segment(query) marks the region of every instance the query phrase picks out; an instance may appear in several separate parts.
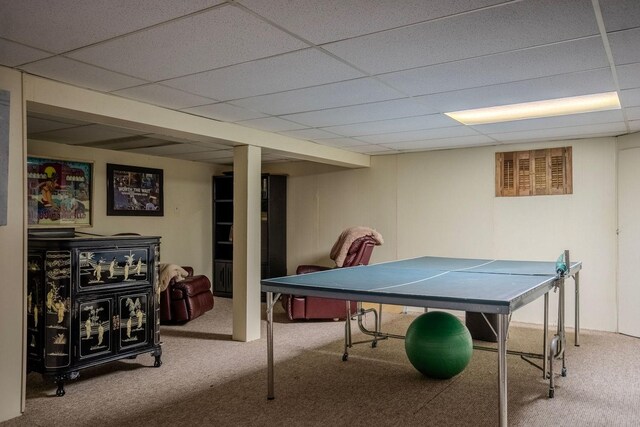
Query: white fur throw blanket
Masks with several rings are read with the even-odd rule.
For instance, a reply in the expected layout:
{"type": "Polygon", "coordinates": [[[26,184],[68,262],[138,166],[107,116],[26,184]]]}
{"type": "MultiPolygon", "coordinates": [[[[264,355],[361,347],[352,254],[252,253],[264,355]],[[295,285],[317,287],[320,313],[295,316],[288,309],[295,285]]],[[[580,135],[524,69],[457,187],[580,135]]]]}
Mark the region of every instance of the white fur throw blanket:
{"type": "Polygon", "coordinates": [[[160,291],[164,291],[170,283],[171,279],[175,278],[177,282],[184,280],[184,278],[188,276],[188,272],[181,267],[175,264],[161,263],[159,265],[159,287],[160,291]]]}
{"type": "Polygon", "coordinates": [[[366,236],[370,236],[380,245],[384,243],[382,235],[372,228],[361,226],[348,228],[343,231],[332,247],[330,255],[330,258],[335,261],[337,267],[342,267],[348,253],[348,251],[352,243],[359,238],[366,236]]]}

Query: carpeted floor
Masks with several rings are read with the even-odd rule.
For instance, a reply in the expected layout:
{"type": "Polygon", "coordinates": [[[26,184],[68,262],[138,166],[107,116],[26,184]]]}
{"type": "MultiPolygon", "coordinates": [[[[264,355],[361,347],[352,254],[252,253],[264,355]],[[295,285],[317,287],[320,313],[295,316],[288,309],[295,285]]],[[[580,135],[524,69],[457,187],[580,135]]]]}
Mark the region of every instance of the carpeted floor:
{"type": "MultiPolygon", "coordinates": [[[[464,372],[450,380],[435,380],[424,377],[411,366],[405,354],[403,340],[381,341],[375,350],[366,344],[351,348],[349,361],[342,362],[343,322],[288,322],[279,304],[274,316],[275,386],[276,400],[266,401],[266,325],[263,321],[263,339],[247,343],[231,342],[231,300],[217,297],[215,309],[184,326],[162,326],[163,366],[153,369],[153,357],[145,355],[82,371],[80,378],[67,384],[65,397],[55,397],[55,385],[35,373],[28,374],[26,413],[2,426],[138,426],[142,425],[281,426],[363,426],[367,425],[494,426],[498,421],[497,356],[492,352],[475,351],[470,363],[464,372]]],[[[555,399],[547,399],[548,386],[540,371],[516,356],[508,356],[509,425],[518,426],[548,426],[557,423],[564,426],[637,426],[640,418],[640,339],[620,335],[584,330],[580,348],[570,345],[567,350],[568,377],[557,378],[555,399]]],[[[508,348],[534,352],[540,352],[542,337],[540,328],[512,323],[508,348]]],[[[384,330],[403,335],[415,314],[384,314],[384,330]]]]}

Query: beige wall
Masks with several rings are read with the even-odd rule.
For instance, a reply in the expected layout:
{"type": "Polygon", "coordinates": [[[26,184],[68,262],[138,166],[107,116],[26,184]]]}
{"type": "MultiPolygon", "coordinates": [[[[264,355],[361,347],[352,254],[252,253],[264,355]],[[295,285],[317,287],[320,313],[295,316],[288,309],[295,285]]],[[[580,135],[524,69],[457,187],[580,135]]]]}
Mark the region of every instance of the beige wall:
{"type": "Polygon", "coordinates": [[[23,178],[24,171],[23,152],[22,94],[21,77],[19,73],[0,67],[0,88],[10,91],[9,167],[8,176],[8,199],[7,226],[0,226],[0,263],[2,294],[0,301],[0,421],[19,416],[21,409],[23,392],[22,379],[24,374],[23,353],[24,319],[23,315],[24,299],[24,266],[25,248],[23,178]]]}
{"type": "Polygon", "coordinates": [[[93,228],[80,228],[76,230],[105,235],[123,232],[135,232],[141,235],[161,236],[161,262],[193,266],[196,272],[212,278],[211,181],[218,168],[211,164],[202,163],[100,149],[29,140],[27,145],[28,155],[88,161],[93,162],[94,168],[93,203],[93,228]],[[164,217],[106,216],[106,163],[121,164],[162,169],[164,185],[164,217]]]}
{"type": "MultiPolygon", "coordinates": [[[[373,157],[371,169],[337,170],[324,166],[274,165],[270,170],[288,173],[288,269],[292,274],[298,264],[313,263],[331,264],[327,253],[341,230],[352,225],[367,225],[381,231],[386,243],[374,251],[372,263],[425,255],[541,260],[554,260],[565,249],[571,250],[572,259],[584,261],[584,270],[581,276],[581,327],[612,331],[616,331],[616,233],[616,138],[583,140],[462,149],[373,157]],[[495,151],[510,151],[553,146],[573,146],[573,195],[508,198],[496,198],[494,194],[495,151]]],[[[513,320],[542,323],[542,302],[538,301],[516,312],[513,320]]],[[[568,324],[573,325],[573,282],[568,287],[568,324]]],[[[552,310],[558,296],[552,295],[552,310]]]]}

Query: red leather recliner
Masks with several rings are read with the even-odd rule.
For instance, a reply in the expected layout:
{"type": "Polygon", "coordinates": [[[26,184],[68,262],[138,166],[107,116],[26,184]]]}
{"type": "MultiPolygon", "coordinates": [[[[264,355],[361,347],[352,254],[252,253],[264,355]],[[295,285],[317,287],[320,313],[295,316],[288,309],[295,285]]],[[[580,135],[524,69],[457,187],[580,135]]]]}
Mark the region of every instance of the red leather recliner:
{"type": "MultiPolygon", "coordinates": [[[[281,301],[290,320],[305,319],[346,319],[347,315],[346,302],[343,300],[307,296],[283,295],[281,301]]],[[[342,266],[337,268],[343,268],[368,264],[374,247],[381,243],[372,236],[364,236],[356,239],[350,246],[342,266]]],[[[331,269],[330,267],[311,265],[301,265],[297,267],[296,274],[303,274],[331,269]]],[[[357,302],[351,301],[351,313],[356,313],[357,309],[357,302]]]]}
{"type": "Polygon", "coordinates": [[[169,283],[165,290],[160,292],[161,323],[181,323],[195,319],[213,308],[214,302],[210,280],[204,275],[194,275],[192,267],[186,266],[181,267],[188,272],[188,276],[181,281],[177,281],[174,277],[169,283]]]}

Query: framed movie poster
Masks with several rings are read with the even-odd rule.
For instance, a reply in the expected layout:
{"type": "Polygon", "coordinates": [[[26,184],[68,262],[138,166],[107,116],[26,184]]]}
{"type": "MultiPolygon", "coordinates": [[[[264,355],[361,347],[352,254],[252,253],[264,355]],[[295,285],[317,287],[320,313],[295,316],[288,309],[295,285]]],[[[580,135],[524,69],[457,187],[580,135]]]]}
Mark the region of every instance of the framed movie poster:
{"type": "Polygon", "coordinates": [[[27,157],[28,224],[29,228],[48,227],[89,227],[92,223],[92,208],[93,164],[88,162],[34,157],[27,157]]]}
{"type": "Polygon", "coordinates": [[[145,168],[125,165],[107,164],[107,215],[126,216],[163,216],[163,171],[159,169],[145,168]]]}

